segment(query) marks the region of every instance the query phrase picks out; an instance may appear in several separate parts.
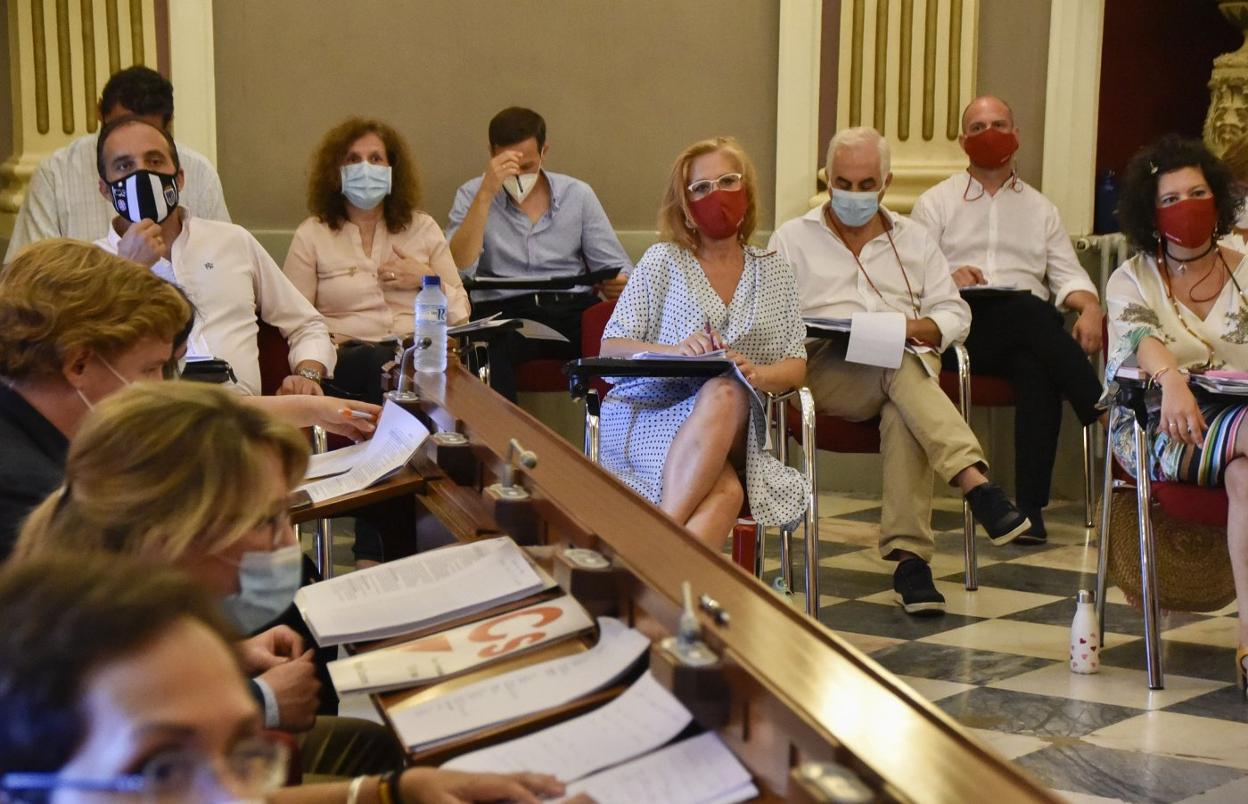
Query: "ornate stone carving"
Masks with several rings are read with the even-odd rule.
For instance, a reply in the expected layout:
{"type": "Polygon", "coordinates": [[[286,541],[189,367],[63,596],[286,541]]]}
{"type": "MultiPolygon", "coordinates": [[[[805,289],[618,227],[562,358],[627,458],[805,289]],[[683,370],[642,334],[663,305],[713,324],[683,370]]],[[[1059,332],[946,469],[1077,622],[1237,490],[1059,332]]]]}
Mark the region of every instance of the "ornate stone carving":
{"type": "Polygon", "coordinates": [[[1238,177],[1248,179],[1248,3],[1244,0],[1221,0],[1218,5],[1221,12],[1231,24],[1246,35],[1246,41],[1238,50],[1220,55],[1214,59],[1209,85],[1211,100],[1203,131],[1203,138],[1207,146],[1217,155],[1228,161],[1238,177]]]}

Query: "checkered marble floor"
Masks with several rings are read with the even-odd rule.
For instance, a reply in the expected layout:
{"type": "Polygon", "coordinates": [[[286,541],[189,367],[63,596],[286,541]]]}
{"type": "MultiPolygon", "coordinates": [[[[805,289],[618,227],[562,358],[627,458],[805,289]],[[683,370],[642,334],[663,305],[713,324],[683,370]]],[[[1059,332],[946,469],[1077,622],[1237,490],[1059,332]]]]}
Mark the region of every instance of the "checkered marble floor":
{"type": "MultiPolygon", "coordinates": [[[[947,614],[925,618],[910,617],[893,602],[892,566],[878,557],[879,499],[825,494],[821,498],[820,620],[997,749],[1069,799],[1078,802],[1248,802],[1248,707],[1235,688],[1234,661],[1237,621],[1233,607],[1212,614],[1166,613],[1162,620],[1165,690],[1149,691],[1145,678],[1142,613],[1127,604],[1116,587],[1109,592],[1101,673],[1087,677],[1070,673],[1066,660],[1076,591],[1095,588],[1096,538],[1082,526],[1082,504],[1056,503],[1047,510],[1048,545],[994,547],[979,531],[979,590],[970,593],[963,588],[961,509],[958,500],[936,500],[937,553],[932,563],[936,584],[948,601],[947,614]]],[[[778,544],[772,537],[764,568],[769,584],[779,572],[778,544]]],[[[799,544],[795,551],[796,583],[800,589],[803,563],[799,544]]]]}
{"type": "MultiPolygon", "coordinates": [[[[821,495],[820,621],[894,673],[989,744],[1073,802],[1248,802],[1248,707],[1234,687],[1235,612],[1233,606],[1214,614],[1167,613],[1162,620],[1166,689],[1150,692],[1145,679],[1142,615],[1115,589],[1110,590],[1101,673],[1087,677],[1069,673],[1066,662],[1076,590],[1094,588],[1096,539],[1082,527],[1082,504],[1056,503],[1046,511],[1049,545],[995,547],[980,534],[978,544],[979,590],[964,590],[960,503],[938,498],[933,518],[938,551],[932,563],[937,585],[948,601],[948,612],[939,617],[911,618],[892,601],[891,565],[877,557],[879,499],[826,494],[821,495]]],[[[335,520],[334,559],[340,573],[350,571],[353,520],[335,520]]],[[[764,580],[771,583],[779,572],[777,539],[769,538],[764,580]]],[[[366,700],[343,700],[343,713],[375,718],[366,700]]],[[[803,556],[795,549],[796,584],[802,584],[803,556]]],[[[794,605],[805,605],[799,592],[794,605]]]]}

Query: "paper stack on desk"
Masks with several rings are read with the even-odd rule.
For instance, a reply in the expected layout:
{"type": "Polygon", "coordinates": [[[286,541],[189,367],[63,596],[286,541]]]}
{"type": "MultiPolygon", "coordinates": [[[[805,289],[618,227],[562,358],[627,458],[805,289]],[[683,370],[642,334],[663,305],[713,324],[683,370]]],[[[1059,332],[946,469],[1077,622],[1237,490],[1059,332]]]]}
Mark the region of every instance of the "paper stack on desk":
{"type": "Polygon", "coordinates": [[[300,588],[294,603],[320,646],[387,638],[438,625],[520,599],[554,586],[553,580],[539,573],[523,552],[508,536],[451,546],[386,563],[300,588]]]}
{"type": "Polygon", "coordinates": [[[599,618],[600,637],[597,644],[587,651],[525,667],[456,688],[443,695],[390,711],[391,721],[403,744],[416,751],[429,749],[488,727],[518,719],[569,703],[599,690],[618,680],[649,650],[650,642],[645,635],[612,618],[599,618]]]}
{"type": "Polygon", "coordinates": [[[732,363],[731,359],[727,357],[725,349],[719,349],[696,355],[686,355],[674,353],[646,351],[635,353],[629,357],[633,360],[661,360],[684,361],[720,361],[727,365],[732,363]]]}
{"type": "Polygon", "coordinates": [[[314,503],[362,490],[402,467],[411,457],[429,435],[428,429],[414,416],[392,401],[387,401],[384,407],[373,437],[367,441],[319,455],[311,456],[306,477],[323,479],[304,484],[298,490],[306,492],[314,503]]]}
{"type": "Polygon", "coordinates": [[[328,663],[328,668],[334,687],[340,695],[352,692],[377,692],[423,685],[594,628],[594,620],[573,597],[563,596],[391,647],[366,652],[328,663]]]}
{"type": "Polygon", "coordinates": [[[1200,374],[1191,374],[1192,383],[1211,392],[1225,395],[1242,396],[1248,395],[1248,373],[1234,370],[1209,370],[1200,374]]]}
{"type": "Polygon", "coordinates": [[[804,317],[803,322],[808,327],[832,332],[849,333],[851,326],[851,319],[847,318],[836,318],[804,317]]]}
{"type": "Polygon", "coordinates": [[[635,802],[663,802],[667,804],[732,804],[757,798],[759,794],[748,771],[714,732],[708,732],[682,741],[655,752],[567,785],[565,792],[568,798],[584,793],[597,804],[631,804],[635,802]]]}

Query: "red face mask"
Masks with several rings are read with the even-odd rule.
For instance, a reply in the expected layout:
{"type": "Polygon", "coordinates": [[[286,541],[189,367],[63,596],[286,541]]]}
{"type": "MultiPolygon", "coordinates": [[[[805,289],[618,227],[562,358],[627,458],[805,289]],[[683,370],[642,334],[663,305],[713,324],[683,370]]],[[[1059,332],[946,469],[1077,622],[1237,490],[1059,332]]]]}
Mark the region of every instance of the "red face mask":
{"type": "Polygon", "coordinates": [[[1214,198],[1210,196],[1199,198],[1187,198],[1156,210],[1156,224],[1158,231],[1165,240],[1185,248],[1194,249],[1206,244],[1213,235],[1217,222],[1217,211],[1214,198]]]}
{"type": "Polygon", "coordinates": [[[698,200],[687,203],[694,222],[701,233],[710,239],[721,240],[730,237],[737,232],[744,218],[748,204],[747,194],[743,188],[735,191],[717,190],[698,200]]]}
{"type": "Polygon", "coordinates": [[[1003,131],[990,127],[981,132],[965,139],[964,148],[973,165],[985,169],[993,169],[1001,167],[1007,163],[1018,149],[1018,139],[1013,131],[1003,131]]]}

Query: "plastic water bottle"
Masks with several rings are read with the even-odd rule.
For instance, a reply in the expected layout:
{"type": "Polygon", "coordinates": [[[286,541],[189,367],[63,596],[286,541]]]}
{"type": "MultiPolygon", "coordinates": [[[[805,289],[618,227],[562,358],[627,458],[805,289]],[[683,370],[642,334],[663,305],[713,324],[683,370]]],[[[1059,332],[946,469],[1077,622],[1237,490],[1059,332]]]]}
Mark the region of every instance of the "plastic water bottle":
{"type": "Polygon", "coordinates": [[[1070,668],[1072,672],[1080,674],[1093,674],[1099,671],[1100,652],[1102,648],[1097,618],[1090,593],[1081,589],[1078,594],[1076,611],[1072,624],[1070,640],[1070,668]]]}
{"type": "Polygon", "coordinates": [[[429,343],[424,348],[417,349],[414,356],[415,370],[421,372],[436,373],[445,372],[447,363],[447,299],[440,286],[440,278],[436,276],[424,276],[423,281],[423,288],[416,297],[414,308],[414,338],[418,343],[427,338],[429,343]]]}

